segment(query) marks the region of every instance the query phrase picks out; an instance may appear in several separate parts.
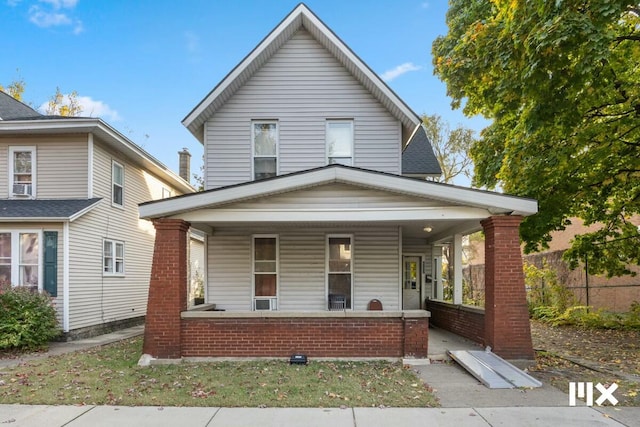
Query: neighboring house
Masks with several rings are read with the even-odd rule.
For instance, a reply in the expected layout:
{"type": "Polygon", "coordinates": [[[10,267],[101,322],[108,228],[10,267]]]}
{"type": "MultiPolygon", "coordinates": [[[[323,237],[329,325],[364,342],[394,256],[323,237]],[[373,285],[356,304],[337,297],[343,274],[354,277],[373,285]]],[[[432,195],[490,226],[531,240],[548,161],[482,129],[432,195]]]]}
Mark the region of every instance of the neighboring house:
{"type": "MultiPolygon", "coordinates": [[[[533,200],[425,181],[427,177],[441,173],[419,117],[305,5],[301,3],[190,112],[182,122],[204,146],[205,192],[141,204],[141,217],[153,220],[157,234],[146,327],[144,353],[156,358],[219,356],[286,356],[298,352],[312,356],[427,357],[429,299],[443,295],[438,268],[442,243],[453,241],[460,245],[461,235],[482,229],[495,241],[489,252],[496,261],[495,308],[482,318],[483,340],[506,357],[532,358],[520,258],[509,254],[519,250],[517,233],[521,216],[536,213],[538,204],[533,200]],[[218,311],[187,310],[186,282],[187,248],[182,243],[190,226],[206,233],[205,308],[218,311]],[[427,275],[435,277],[434,283],[427,282],[427,275]]],[[[444,317],[457,315],[455,307],[437,314],[444,317]]]]}
{"type": "MultiPolygon", "coordinates": [[[[608,278],[605,274],[587,275],[584,261],[576,268],[571,270],[563,258],[564,252],[570,247],[575,236],[597,230],[597,225],[585,226],[583,221],[579,218],[570,218],[571,223],[564,230],[552,232],[549,248],[535,253],[523,254],[524,261],[539,268],[548,268],[555,271],[559,283],[571,291],[576,299],[576,303],[580,305],[588,305],[595,308],[619,312],[626,312],[635,304],[640,303],[640,265],[627,265],[628,270],[637,273],[636,277],[629,275],[608,278]]],[[[470,282],[475,294],[481,296],[484,292],[484,245],[475,244],[472,251],[474,255],[465,268],[465,278],[470,282]]],[[[636,215],[628,219],[629,222],[640,227],[640,216],[636,215]]]]}
{"type": "Polygon", "coordinates": [[[138,218],[138,203],[193,192],[191,185],[121,134],[100,119],[45,116],[0,91],[0,174],[6,181],[0,188],[0,281],[15,286],[25,286],[46,291],[53,297],[63,331],[72,336],[92,334],[102,328],[139,321],[145,314],[155,232],[151,222],[138,218]]]}

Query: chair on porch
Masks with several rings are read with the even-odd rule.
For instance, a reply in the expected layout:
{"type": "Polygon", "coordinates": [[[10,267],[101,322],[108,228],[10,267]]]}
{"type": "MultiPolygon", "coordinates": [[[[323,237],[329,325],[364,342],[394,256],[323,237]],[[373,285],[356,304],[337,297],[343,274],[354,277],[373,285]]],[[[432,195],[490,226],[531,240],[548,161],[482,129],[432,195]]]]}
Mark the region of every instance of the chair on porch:
{"type": "Polygon", "coordinates": [[[329,307],[328,307],[330,311],[339,310],[345,310],[346,308],[346,297],[345,295],[337,294],[330,294],[328,303],[329,307]]]}

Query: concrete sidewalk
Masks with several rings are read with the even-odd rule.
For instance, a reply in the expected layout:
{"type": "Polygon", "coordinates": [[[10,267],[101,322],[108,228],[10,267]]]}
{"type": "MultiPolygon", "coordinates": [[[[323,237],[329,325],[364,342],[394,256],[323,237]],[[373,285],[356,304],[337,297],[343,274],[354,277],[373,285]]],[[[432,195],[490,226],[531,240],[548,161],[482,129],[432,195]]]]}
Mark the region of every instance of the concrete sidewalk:
{"type": "Polygon", "coordinates": [[[593,408],[584,407],[544,408],[405,408],[349,408],[345,409],[293,408],[216,408],[152,407],[84,406],[52,406],[0,405],[0,424],[23,427],[60,426],[79,427],[83,426],[92,427],[110,426],[125,427],[168,426],[195,427],[235,427],[258,426],[265,427],[288,426],[323,427],[366,427],[400,426],[404,427],[443,426],[468,426],[473,427],[506,426],[636,426],[640,416],[639,408],[623,408],[623,410],[635,409],[635,424],[625,424],[614,420],[615,416],[606,415],[593,408]]]}

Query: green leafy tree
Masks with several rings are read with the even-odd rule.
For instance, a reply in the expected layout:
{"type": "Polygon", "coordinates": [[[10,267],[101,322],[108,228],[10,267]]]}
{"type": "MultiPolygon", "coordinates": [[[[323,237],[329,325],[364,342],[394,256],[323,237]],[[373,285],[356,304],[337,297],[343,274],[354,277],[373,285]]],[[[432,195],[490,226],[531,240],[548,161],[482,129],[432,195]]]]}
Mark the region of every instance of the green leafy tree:
{"type": "Polygon", "coordinates": [[[471,180],[473,169],[473,162],[470,156],[469,151],[472,145],[475,140],[473,131],[460,125],[451,130],[450,124],[435,113],[434,115],[423,115],[422,120],[437,159],[442,169],[442,175],[434,180],[438,182],[452,183],[456,177],[461,175],[471,180]]]}
{"type": "Polygon", "coordinates": [[[588,224],[601,224],[600,230],[579,236],[566,254],[573,267],[588,255],[590,272],[617,275],[629,273],[626,265],[640,263],[640,238],[638,229],[629,219],[640,212],[640,28],[640,9],[637,0],[535,0],[527,1],[451,0],[447,15],[448,33],[436,39],[432,46],[435,74],[445,81],[454,107],[463,106],[466,115],[480,114],[493,120],[470,150],[475,166],[474,185],[492,187],[501,186],[506,193],[539,199],[539,213],[524,220],[520,233],[526,244],[525,250],[532,251],[545,247],[550,240],[550,232],[564,229],[572,217],[580,217],[588,224]]]}

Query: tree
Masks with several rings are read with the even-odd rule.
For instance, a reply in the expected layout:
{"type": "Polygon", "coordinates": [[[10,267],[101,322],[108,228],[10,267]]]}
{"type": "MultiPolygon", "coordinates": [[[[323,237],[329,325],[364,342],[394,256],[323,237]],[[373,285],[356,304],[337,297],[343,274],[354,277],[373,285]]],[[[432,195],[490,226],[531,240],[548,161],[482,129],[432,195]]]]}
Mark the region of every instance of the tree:
{"type": "Polygon", "coordinates": [[[473,131],[462,126],[458,125],[455,129],[451,130],[449,123],[442,119],[438,114],[430,115],[424,114],[422,119],[428,137],[434,150],[434,152],[443,172],[442,176],[433,180],[439,182],[452,183],[455,178],[462,175],[471,180],[473,164],[469,151],[474,141],[473,131]]]}
{"type": "Polygon", "coordinates": [[[60,91],[59,87],[56,87],[56,93],[49,99],[46,111],[46,115],[56,115],[68,117],[74,117],[79,115],[82,111],[82,107],[79,102],[78,97],[78,93],[74,91],[67,95],[63,95],[60,91]]]}
{"type": "Polygon", "coordinates": [[[25,88],[25,84],[23,80],[19,79],[20,80],[15,80],[5,87],[0,83],[0,91],[4,92],[19,101],[23,101],[23,95],[25,88]]]}
{"type": "Polygon", "coordinates": [[[572,217],[582,218],[587,225],[600,224],[599,230],[578,236],[566,256],[572,266],[588,256],[590,273],[606,272],[609,276],[630,273],[626,265],[640,263],[640,238],[638,229],[629,219],[640,213],[640,53],[640,8],[636,0],[534,0],[523,2],[476,0],[451,0],[447,16],[448,34],[435,39],[432,48],[435,73],[445,82],[454,107],[463,106],[466,115],[481,114],[493,120],[470,150],[475,166],[474,184],[494,188],[499,185],[509,194],[535,198],[539,201],[539,213],[524,220],[521,229],[526,251],[531,252],[547,246],[552,231],[564,229],[572,217]]]}

